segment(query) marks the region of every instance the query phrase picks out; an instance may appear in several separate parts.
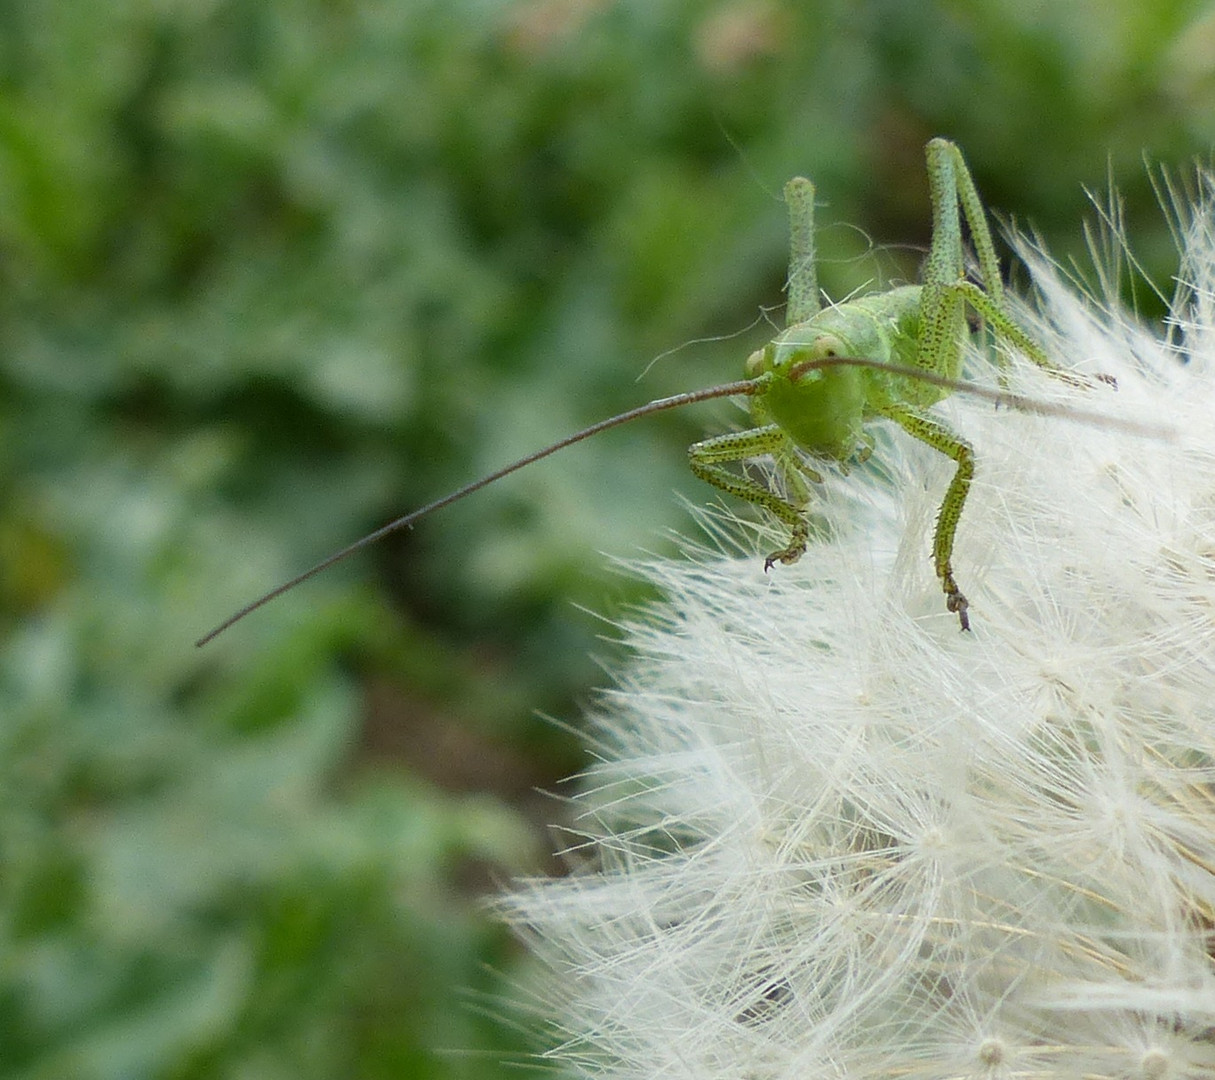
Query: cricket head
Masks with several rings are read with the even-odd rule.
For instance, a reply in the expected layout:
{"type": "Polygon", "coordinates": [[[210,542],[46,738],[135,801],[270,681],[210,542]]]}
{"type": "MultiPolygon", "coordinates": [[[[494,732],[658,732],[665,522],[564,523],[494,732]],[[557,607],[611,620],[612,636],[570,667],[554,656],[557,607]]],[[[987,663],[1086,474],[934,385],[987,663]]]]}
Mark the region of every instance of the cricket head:
{"type": "Polygon", "coordinates": [[[858,370],[841,365],[832,366],[827,362],[836,357],[850,357],[889,362],[902,321],[918,316],[920,288],[912,287],[893,290],[889,293],[831,305],[817,312],[807,320],[789,326],[764,348],[751,354],[746,365],[746,375],[754,378],[769,372],[778,377],[787,376],[792,368],[807,361],[823,363],[816,371],[831,379],[846,378],[845,372],[858,370]]]}
{"type": "Polygon", "coordinates": [[[865,403],[865,371],[858,366],[830,362],[834,359],[866,355],[826,317],[837,313],[830,308],[807,321],[788,328],[765,347],[752,353],[745,364],[746,375],[765,384],[753,399],[757,421],[777,423],[800,448],[816,455],[842,461],[852,457],[863,444],[862,431],[865,403]],[[818,365],[807,370],[802,367],[807,361],[818,365]]]}

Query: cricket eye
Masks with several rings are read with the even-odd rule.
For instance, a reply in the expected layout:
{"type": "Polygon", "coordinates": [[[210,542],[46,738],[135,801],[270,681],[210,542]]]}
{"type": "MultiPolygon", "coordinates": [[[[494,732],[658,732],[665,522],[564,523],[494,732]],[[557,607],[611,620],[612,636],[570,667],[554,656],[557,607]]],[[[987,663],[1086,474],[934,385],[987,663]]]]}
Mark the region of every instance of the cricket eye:
{"type": "Polygon", "coordinates": [[[755,378],[772,368],[769,356],[771,345],[763,349],[754,351],[748,358],[744,367],[744,371],[747,378],[755,378]]]}
{"type": "Polygon", "coordinates": [[[841,341],[833,335],[828,334],[815,339],[810,350],[812,359],[818,360],[847,355],[846,349],[841,341]]]}

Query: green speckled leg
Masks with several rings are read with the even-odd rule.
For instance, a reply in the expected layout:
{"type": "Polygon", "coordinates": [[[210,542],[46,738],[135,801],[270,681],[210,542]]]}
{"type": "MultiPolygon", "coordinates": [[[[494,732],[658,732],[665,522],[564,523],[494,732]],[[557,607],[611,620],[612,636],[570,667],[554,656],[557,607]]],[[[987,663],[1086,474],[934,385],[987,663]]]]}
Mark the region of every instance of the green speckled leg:
{"type": "Polygon", "coordinates": [[[950,288],[980,314],[998,337],[1002,338],[1018,349],[1036,365],[1052,374],[1069,380],[1073,378],[1069,373],[1063,371],[1046,356],[1044,351],[992,299],[990,295],[972,282],[956,282],[950,288]]]}
{"type": "Polygon", "coordinates": [[[1116,386],[1116,381],[1108,375],[1096,375],[1091,379],[1062,369],[1048,358],[1042,348],[995,303],[990,295],[972,282],[958,282],[950,288],[980,314],[996,335],[1011,344],[1040,368],[1069,385],[1081,388],[1090,388],[1096,381],[1116,386]]]}
{"type": "Polygon", "coordinates": [[[790,227],[790,254],[787,289],[788,300],[786,315],[787,325],[791,326],[806,321],[820,310],[820,299],[818,291],[814,238],[814,209],[815,187],[809,180],[796,176],[784,186],[784,197],[788,207],[790,227]]]}
{"type": "MultiPolygon", "coordinates": [[[[934,222],[946,223],[951,216],[947,211],[947,203],[959,203],[970,231],[971,244],[977,257],[986,295],[1002,308],[1004,298],[1003,287],[994,245],[983,206],[968,168],[957,146],[943,139],[934,139],[926,146],[926,153],[934,222]]],[[[961,248],[959,235],[956,249],[960,255],[961,248]]],[[[960,260],[956,270],[961,273],[962,265],[960,260]]],[[[955,238],[949,236],[950,244],[955,238]]]]}
{"type": "Polygon", "coordinates": [[[809,534],[808,525],[800,506],[745,476],[723,468],[723,464],[769,455],[782,462],[789,451],[789,438],[776,424],[759,428],[720,436],[693,444],[689,449],[689,464],[695,475],[726,493],[766,509],[790,528],[791,535],[788,547],[772,553],[765,558],[765,572],[777,562],[788,564],[795,562],[807,549],[809,534]]]}
{"type": "Polygon", "coordinates": [[[962,630],[969,630],[968,601],[957,585],[953,575],[952,554],[957,527],[974,473],[974,456],[972,447],[963,439],[938,422],[917,412],[897,407],[882,409],[883,414],[899,423],[909,434],[957,462],[957,469],[939,509],[933,543],[934,566],[947,600],[947,608],[958,615],[962,630]]]}

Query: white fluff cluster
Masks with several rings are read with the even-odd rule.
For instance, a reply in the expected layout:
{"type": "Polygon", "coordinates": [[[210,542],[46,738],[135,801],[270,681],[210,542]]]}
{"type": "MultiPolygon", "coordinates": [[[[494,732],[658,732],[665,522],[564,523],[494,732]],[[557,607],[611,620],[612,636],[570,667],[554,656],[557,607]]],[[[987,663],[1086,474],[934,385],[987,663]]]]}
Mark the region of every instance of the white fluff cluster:
{"type": "Polygon", "coordinates": [[[1042,306],[1026,320],[1060,366],[1117,377],[1118,388],[1078,389],[1018,367],[1023,392],[1175,428],[1171,441],[952,398],[939,409],[975,445],[979,469],[954,553],[957,579],[971,601],[969,635],[947,611],[929,559],[931,528],[952,464],[894,430],[879,442],[882,475],[859,470],[831,482],[822,502],[825,535],[797,565],[765,573],[757,556],[699,555],[645,566],[668,600],[626,629],[635,659],[598,716],[597,760],[578,799],[569,877],[527,883],[501,905],[551,970],[543,996],[556,1036],[551,1060],[578,1076],[707,1080],[1190,1078],[1215,1076],[1215,242],[1210,216],[1196,214],[1189,229],[1173,343],[1162,342],[1108,306],[1082,299],[1045,264],[1034,265],[1042,306]]]}

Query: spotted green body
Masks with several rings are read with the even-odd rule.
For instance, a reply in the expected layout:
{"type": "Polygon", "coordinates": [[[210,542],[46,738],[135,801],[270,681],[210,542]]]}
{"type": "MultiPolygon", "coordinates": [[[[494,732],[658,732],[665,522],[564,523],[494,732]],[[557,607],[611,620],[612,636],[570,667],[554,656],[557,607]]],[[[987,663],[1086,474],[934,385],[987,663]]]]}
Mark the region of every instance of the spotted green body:
{"type": "Polygon", "coordinates": [[[940,507],[933,542],[934,565],[950,611],[957,613],[963,629],[969,629],[968,601],[955,582],[952,559],[955,536],[975,468],[973,447],[927,410],[953,391],[921,379],[885,370],[841,365],[807,370],[798,366],[835,357],[856,357],[954,380],[959,380],[968,332],[967,311],[972,309],[1004,344],[1013,346],[1042,368],[1060,373],[1007,313],[993,242],[976,188],[956,145],[936,138],[926,148],[933,221],[932,240],[922,283],[822,307],[814,267],[813,184],[798,177],[785,187],[791,226],[788,326],[776,339],[747,359],[746,375],[760,383],[750,400],[755,428],[699,442],[689,449],[690,466],[698,476],[722,490],[766,509],[790,528],[789,544],[768,556],[764,567],[796,561],[807,549],[809,534],[805,512],[811,484],[822,481],[811,462],[863,460],[873,448],[865,427],[872,419],[886,419],[953,460],[957,467],[940,507]],[[784,488],[780,492],[726,466],[765,455],[774,460],[784,488]],[[983,287],[967,280],[962,234],[963,215],[978,259],[983,287]]]}

